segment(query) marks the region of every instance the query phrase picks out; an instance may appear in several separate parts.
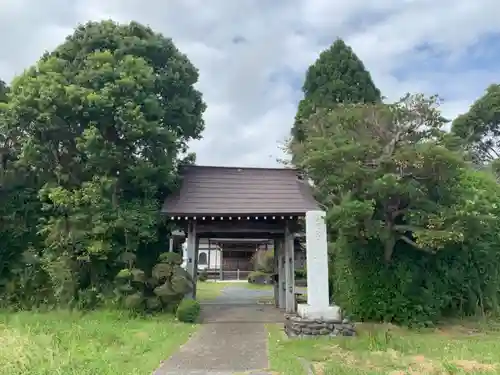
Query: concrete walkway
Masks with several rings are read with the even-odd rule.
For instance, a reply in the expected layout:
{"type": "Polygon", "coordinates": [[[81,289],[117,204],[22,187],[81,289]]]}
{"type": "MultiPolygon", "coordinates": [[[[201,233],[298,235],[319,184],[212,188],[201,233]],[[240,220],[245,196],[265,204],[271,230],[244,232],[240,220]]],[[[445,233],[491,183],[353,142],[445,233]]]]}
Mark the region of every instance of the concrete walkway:
{"type": "Polygon", "coordinates": [[[218,298],[203,306],[202,314],[203,326],[179,351],[161,365],[154,375],[234,375],[242,372],[249,375],[270,375],[267,350],[267,332],[264,323],[275,323],[282,322],[284,318],[283,313],[273,306],[256,304],[259,299],[272,296],[272,290],[257,290],[249,289],[242,285],[226,286],[218,298]]]}

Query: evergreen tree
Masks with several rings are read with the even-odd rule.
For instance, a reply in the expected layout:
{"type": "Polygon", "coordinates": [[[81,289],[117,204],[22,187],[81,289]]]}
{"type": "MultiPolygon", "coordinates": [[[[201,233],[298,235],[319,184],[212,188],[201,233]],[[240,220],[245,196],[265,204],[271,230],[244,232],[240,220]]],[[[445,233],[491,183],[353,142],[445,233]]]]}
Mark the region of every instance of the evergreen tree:
{"type": "Polygon", "coordinates": [[[332,108],[341,103],[375,103],[381,101],[381,93],[373,82],[370,73],[366,70],[362,61],[356,56],[351,47],[347,46],[343,40],[337,39],[330,48],[322,52],[316,62],[307,69],[305,81],[302,88],[304,96],[299,105],[292,131],[293,143],[299,143],[305,140],[305,124],[308,118],[319,108],[332,108]]]}
{"type": "Polygon", "coordinates": [[[8,87],[7,86],[4,81],[3,82],[0,78],[0,102],[6,102],[7,100],[8,87]]]}

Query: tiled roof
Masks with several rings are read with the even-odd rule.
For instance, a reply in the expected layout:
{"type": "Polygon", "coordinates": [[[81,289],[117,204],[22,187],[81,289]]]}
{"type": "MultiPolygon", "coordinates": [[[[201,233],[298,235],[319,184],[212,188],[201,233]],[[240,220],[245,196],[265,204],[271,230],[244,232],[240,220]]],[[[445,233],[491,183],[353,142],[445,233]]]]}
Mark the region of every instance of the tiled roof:
{"type": "Polygon", "coordinates": [[[214,167],[208,166],[189,166],[182,169],[183,182],[180,190],[166,199],[161,212],[172,216],[221,215],[231,216],[248,214],[263,215],[301,215],[310,210],[319,210],[318,205],[313,197],[310,186],[299,178],[296,170],[281,168],[270,169],[260,168],[214,167]]]}

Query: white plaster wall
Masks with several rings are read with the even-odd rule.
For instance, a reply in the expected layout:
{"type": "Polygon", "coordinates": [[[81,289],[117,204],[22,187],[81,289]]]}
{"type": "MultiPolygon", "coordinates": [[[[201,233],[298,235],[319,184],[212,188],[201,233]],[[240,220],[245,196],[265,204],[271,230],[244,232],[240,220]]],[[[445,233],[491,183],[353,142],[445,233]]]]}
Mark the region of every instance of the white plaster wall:
{"type": "Polygon", "coordinates": [[[204,269],[208,267],[208,268],[213,269],[217,269],[220,267],[220,263],[221,251],[218,249],[211,249],[210,253],[210,257],[209,255],[209,251],[207,250],[199,250],[199,254],[204,253],[206,254],[207,258],[207,264],[201,265],[203,264],[198,264],[198,269],[204,269]]]}
{"type": "Polygon", "coordinates": [[[200,239],[198,254],[198,258],[201,253],[205,253],[207,257],[207,264],[203,265],[198,263],[198,269],[201,270],[208,268],[213,269],[219,269],[221,262],[221,250],[213,242],[210,246],[210,252],[209,249],[209,239],[200,239]]]}

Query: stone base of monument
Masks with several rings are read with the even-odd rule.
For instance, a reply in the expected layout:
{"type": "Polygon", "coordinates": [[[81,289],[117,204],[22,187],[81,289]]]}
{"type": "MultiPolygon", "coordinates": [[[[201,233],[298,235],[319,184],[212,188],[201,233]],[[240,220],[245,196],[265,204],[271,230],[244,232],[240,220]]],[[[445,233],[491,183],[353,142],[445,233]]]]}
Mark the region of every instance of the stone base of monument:
{"type": "Polygon", "coordinates": [[[285,317],[284,329],[287,336],[292,338],[297,337],[329,336],[355,336],[356,334],[354,325],[345,319],[341,321],[333,320],[326,320],[316,319],[318,320],[303,318],[295,314],[287,314],[285,317]]]}
{"type": "Polygon", "coordinates": [[[298,305],[298,314],[285,314],[285,333],[290,337],[332,336],[355,336],[355,326],[346,319],[342,319],[341,314],[341,309],[337,306],[330,306],[320,309],[315,309],[308,305],[298,305]]]}
{"type": "Polygon", "coordinates": [[[342,321],[342,313],[340,307],[335,305],[318,306],[314,306],[307,304],[299,304],[297,307],[297,313],[300,317],[305,318],[316,320],[322,320],[320,319],[329,320],[335,320],[342,321]]]}

